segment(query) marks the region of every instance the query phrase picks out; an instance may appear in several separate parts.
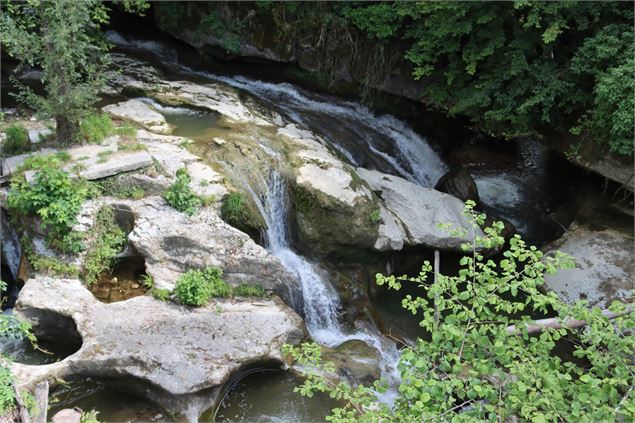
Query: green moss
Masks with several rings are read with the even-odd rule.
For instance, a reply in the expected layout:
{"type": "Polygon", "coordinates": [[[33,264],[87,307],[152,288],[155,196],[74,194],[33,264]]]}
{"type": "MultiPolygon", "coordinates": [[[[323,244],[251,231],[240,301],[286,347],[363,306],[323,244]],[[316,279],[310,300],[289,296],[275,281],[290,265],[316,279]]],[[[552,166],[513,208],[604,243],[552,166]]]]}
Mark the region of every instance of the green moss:
{"type": "Polygon", "coordinates": [[[305,188],[301,186],[295,186],[292,192],[292,198],[295,210],[302,213],[306,213],[314,209],[317,205],[317,200],[314,194],[305,188]]]}

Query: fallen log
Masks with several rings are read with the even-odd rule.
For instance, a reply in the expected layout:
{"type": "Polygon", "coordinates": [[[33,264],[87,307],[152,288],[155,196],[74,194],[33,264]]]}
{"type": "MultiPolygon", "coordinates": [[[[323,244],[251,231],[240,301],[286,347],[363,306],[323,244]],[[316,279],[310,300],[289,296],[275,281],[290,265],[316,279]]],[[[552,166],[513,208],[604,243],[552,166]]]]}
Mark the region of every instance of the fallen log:
{"type": "MultiPolygon", "coordinates": [[[[587,321],[570,318],[561,319],[559,318],[546,318],[534,321],[525,325],[528,334],[532,334],[539,333],[545,329],[549,328],[558,329],[565,327],[571,329],[576,329],[587,325],[587,321]]],[[[617,313],[606,310],[602,310],[602,315],[610,320],[626,315],[635,311],[633,307],[628,307],[623,312],[617,313]]],[[[513,335],[521,334],[523,332],[515,326],[517,325],[511,325],[506,328],[506,333],[513,335]]]]}

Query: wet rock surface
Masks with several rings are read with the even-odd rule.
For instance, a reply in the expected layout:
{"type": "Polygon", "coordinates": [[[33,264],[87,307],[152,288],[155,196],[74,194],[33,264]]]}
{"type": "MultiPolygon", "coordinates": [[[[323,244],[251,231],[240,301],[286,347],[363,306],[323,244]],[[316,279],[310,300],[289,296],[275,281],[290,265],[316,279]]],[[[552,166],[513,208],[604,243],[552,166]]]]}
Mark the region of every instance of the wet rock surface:
{"type": "MultiPolygon", "coordinates": [[[[401,232],[400,225],[405,235],[404,244],[412,246],[418,245],[444,250],[455,251],[462,251],[460,246],[468,240],[456,237],[441,229],[436,225],[448,223],[456,229],[469,229],[469,224],[463,213],[464,205],[462,201],[450,195],[412,183],[402,178],[374,171],[358,168],[357,171],[360,177],[369,184],[371,188],[382,200],[387,210],[395,219],[397,225],[391,224],[394,230],[389,230],[387,223],[383,224],[386,232],[390,234],[390,238],[397,238],[401,232]]],[[[477,230],[476,236],[482,235],[481,231],[477,230]]]]}
{"type": "Polygon", "coordinates": [[[37,366],[13,364],[13,370],[21,386],[31,386],[44,379],[51,381],[72,376],[109,378],[134,380],[147,398],[160,404],[181,420],[196,421],[204,410],[215,404],[224,384],[245,365],[260,361],[275,360],[282,361],[280,349],[283,342],[296,343],[304,337],[303,322],[292,310],[277,299],[250,301],[220,300],[199,309],[156,300],[148,296],[136,297],[126,301],[110,304],[100,303],[78,280],[38,277],[28,281],[21,293],[16,309],[19,315],[28,320],[34,319],[35,326],[51,324],[58,316],[70,316],[75,322],[82,339],[82,349],[60,362],[37,366]]]}

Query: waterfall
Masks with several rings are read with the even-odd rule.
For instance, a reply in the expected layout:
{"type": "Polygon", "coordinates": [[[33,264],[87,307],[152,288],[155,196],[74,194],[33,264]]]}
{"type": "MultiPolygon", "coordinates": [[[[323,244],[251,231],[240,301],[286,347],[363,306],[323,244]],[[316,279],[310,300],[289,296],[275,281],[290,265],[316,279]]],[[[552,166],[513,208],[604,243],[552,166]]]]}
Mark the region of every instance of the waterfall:
{"type": "MultiPolygon", "coordinates": [[[[346,334],[338,319],[340,308],[339,296],[328,280],[326,272],[317,265],[308,261],[303,257],[294,252],[290,246],[287,226],[288,218],[288,198],[285,180],[276,169],[271,174],[267,192],[264,199],[259,198],[253,190],[249,190],[257,204],[267,224],[265,239],[265,247],[282,262],[284,267],[300,281],[306,324],[312,339],[325,346],[335,347],[349,340],[360,340],[375,348],[381,356],[382,376],[389,386],[396,388],[400,379],[396,366],[399,360],[399,352],[394,343],[384,337],[373,324],[346,334]]],[[[391,404],[396,395],[396,391],[391,389],[379,397],[383,401],[391,404]]]]}
{"type": "Polygon", "coordinates": [[[340,344],[345,336],[338,320],[340,305],[338,294],[325,277],[321,275],[322,269],[294,252],[290,247],[287,226],[287,206],[288,202],[286,186],[284,180],[278,172],[274,171],[271,176],[268,192],[263,204],[258,201],[262,213],[267,225],[267,230],[265,236],[265,247],[280,260],[284,267],[300,281],[306,325],[312,338],[323,345],[334,346],[340,344]]]}

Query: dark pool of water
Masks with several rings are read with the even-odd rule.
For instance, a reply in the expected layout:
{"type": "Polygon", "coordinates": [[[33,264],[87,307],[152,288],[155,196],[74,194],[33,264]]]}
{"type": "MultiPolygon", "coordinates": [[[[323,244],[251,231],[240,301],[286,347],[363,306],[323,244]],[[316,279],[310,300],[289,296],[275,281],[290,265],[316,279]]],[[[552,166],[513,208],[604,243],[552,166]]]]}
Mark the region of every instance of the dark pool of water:
{"type": "Polygon", "coordinates": [[[116,390],[104,382],[90,379],[74,381],[65,386],[61,386],[52,391],[49,400],[49,418],[62,409],[77,407],[84,411],[97,410],[99,422],[133,422],[166,421],[164,413],[151,403],[135,395],[116,390]]]}
{"type": "MultiPolygon", "coordinates": [[[[334,400],[323,394],[307,398],[292,390],[303,382],[289,372],[273,370],[260,370],[252,373],[239,380],[225,397],[216,413],[215,422],[243,422],[247,423],[282,422],[322,422],[330,412],[337,404],[334,400]]],[[[207,415],[199,421],[210,422],[214,421],[212,415],[207,415]]]]}

